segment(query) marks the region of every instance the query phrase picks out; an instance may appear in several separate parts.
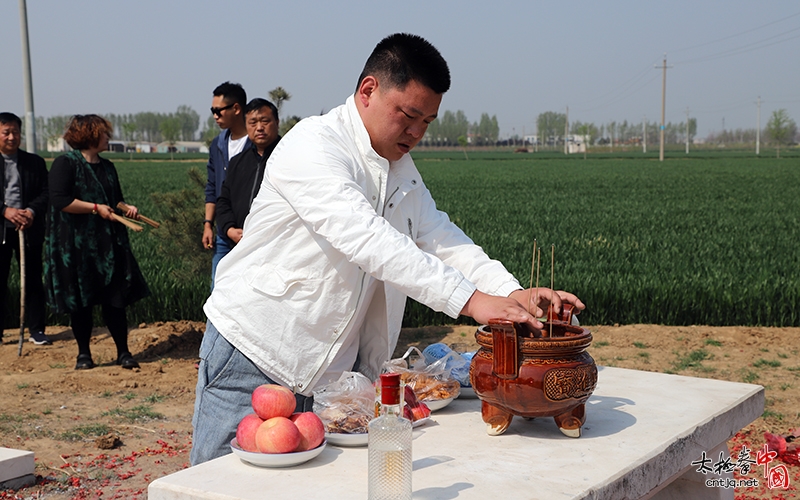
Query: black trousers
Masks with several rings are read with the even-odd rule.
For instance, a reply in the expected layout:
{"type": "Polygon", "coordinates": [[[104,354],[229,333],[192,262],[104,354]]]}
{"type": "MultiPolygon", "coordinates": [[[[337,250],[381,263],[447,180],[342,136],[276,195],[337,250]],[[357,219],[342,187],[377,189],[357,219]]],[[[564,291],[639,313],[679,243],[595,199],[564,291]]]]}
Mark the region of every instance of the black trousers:
{"type": "MultiPolygon", "coordinates": [[[[31,332],[44,332],[46,316],[45,307],[45,293],[42,280],[43,256],[43,242],[34,242],[32,238],[26,237],[25,257],[26,275],[25,283],[26,287],[25,322],[31,332]]],[[[4,235],[4,241],[0,241],[0,308],[2,312],[0,316],[0,326],[5,327],[4,321],[7,309],[8,280],[10,269],[12,254],[16,254],[16,260],[19,264],[19,233],[13,228],[5,228],[4,235]]]]}

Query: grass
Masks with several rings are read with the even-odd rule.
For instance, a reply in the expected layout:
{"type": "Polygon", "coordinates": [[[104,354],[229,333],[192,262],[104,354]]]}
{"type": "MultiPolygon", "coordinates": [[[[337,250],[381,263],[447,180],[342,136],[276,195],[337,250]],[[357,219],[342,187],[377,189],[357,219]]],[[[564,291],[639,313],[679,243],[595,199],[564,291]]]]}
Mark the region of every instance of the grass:
{"type": "Polygon", "coordinates": [[[29,384],[27,383],[20,383],[18,384],[17,385],[17,389],[25,389],[29,387],[29,384]]]}
{"type": "Polygon", "coordinates": [[[759,380],[759,374],[753,371],[744,368],[740,370],[740,374],[742,382],[752,384],[759,380]]]}
{"type": "Polygon", "coordinates": [[[166,399],[166,396],[157,394],[153,394],[143,398],[143,401],[153,404],[161,402],[165,399],[166,399]]]}
{"type": "Polygon", "coordinates": [[[753,363],[753,366],[757,368],[768,367],[773,367],[773,368],[781,366],[781,362],[776,360],[766,360],[762,358],[753,363]]]}
{"type": "Polygon", "coordinates": [[[62,369],[67,367],[66,364],[62,363],[52,363],[54,364],[49,364],[49,367],[52,369],[62,369]]]}
{"type": "Polygon", "coordinates": [[[610,342],[606,341],[599,341],[592,344],[594,347],[598,347],[599,348],[604,347],[610,345],[610,342]]]}
{"type": "Polygon", "coordinates": [[[130,409],[123,409],[119,408],[102,413],[101,416],[121,417],[131,422],[138,421],[154,420],[163,418],[163,415],[157,412],[153,411],[151,406],[147,405],[139,405],[130,409]]]}
{"type": "Polygon", "coordinates": [[[719,347],[723,345],[722,342],[712,339],[706,339],[704,343],[705,345],[716,346],[714,347],[719,347]]]}
{"type": "Polygon", "coordinates": [[[92,436],[96,437],[99,436],[104,435],[110,432],[110,428],[104,424],[88,424],[64,431],[58,437],[59,440],[68,441],[77,441],[92,436]]]}
{"type": "Polygon", "coordinates": [[[703,361],[709,358],[709,353],[703,349],[697,349],[683,356],[679,356],[677,361],[673,365],[674,371],[682,371],[688,369],[692,369],[700,371],[708,371],[702,365],[702,361],[703,361]]]}
{"type": "Polygon", "coordinates": [[[645,349],[649,347],[645,344],[641,342],[633,342],[633,345],[638,348],[641,349],[645,349]]]}

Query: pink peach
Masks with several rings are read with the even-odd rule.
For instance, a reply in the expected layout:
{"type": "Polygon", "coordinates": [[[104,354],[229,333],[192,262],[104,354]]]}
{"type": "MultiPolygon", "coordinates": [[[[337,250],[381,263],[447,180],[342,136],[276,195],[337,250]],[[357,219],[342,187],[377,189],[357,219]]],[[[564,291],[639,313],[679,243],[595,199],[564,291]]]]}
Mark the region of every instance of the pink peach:
{"type": "Polygon", "coordinates": [[[255,437],[256,444],[259,452],[264,453],[276,454],[281,453],[289,453],[295,451],[300,443],[301,439],[301,435],[299,430],[293,422],[287,418],[278,416],[267,420],[258,427],[255,437]]]}
{"type": "Polygon", "coordinates": [[[324,439],[325,431],[324,424],[318,416],[312,412],[302,412],[291,415],[290,419],[297,427],[301,435],[301,441],[296,451],[304,451],[313,449],[320,445],[324,439]]]}
{"type": "Polygon", "coordinates": [[[291,390],[282,386],[273,384],[265,384],[257,387],[253,392],[251,398],[252,406],[256,414],[265,421],[278,416],[289,418],[293,414],[296,407],[296,401],[294,395],[291,390]]]}
{"type": "Polygon", "coordinates": [[[264,421],[257,414],[253,413],[245,416],[240,422],[237,427],[236,438],[240,448],[249,452],[257,452],[258,450],[255,439],[256,432],[259,427],[264,421]]]}

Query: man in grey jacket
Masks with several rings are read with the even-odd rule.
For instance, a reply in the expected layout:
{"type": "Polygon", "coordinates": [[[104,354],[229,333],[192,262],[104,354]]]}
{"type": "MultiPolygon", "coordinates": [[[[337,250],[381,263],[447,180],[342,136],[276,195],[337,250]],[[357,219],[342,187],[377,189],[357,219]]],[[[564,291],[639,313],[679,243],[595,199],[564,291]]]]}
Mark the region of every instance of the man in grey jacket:
{"type": "Polygon", "coordinates": [[[585,308],[575,295],[541,288],[535,295],[523,290],[515,278],[498,262],[491,259],[436,207],[409,154],[437,115],[442,96],[451,86],[448,66],[438,51],[421,37],[395,33],[379,43],[369,57],[353,95],[327,115],[305,118],[278,143],[267,164],[264,180],[244,224],[242,240],[219,265],[214,289],[204,308],[209,320],[201,347],[191,460],[194,465],[226,453],[240,419],[251,411],[249,394],[259,384],[276,383],[294,390],[298,411],[309,411],[314,388],[336,379],[343,371],[358,370],[374,380],[397,343],[407,296],[455,318],[462,314],[482,323],[497,317],[541,327],[535,318],[551,300],[558,311],[563,301],[585,308]],[[530,295],[540,297],[540,304],[528,304],[530,295]]]}

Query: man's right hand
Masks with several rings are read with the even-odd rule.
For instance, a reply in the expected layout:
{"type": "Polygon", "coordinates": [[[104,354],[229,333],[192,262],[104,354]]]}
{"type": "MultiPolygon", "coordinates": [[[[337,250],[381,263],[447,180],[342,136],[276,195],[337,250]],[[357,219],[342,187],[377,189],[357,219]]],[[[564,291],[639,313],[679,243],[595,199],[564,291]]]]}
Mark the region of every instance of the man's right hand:
{"type": "Polygon", "coordinates": [[[214,232],[212,226],[209,224],[205,224],[202,239],[202,244],[204,249],[209,249],[213,248],[214,236],[214,232]]]}
{"type": "Polygon", "coordinates": [[[234,244],[238,244],[242,237],[243,232],[242,228],[236,228],[232,227],[228,229],[226,234],[228,238],[232,240],[234,244]]]}
{"type": "Polygon", "coordinates": [[[513,298],[494,296],[486,294],[476,290],[467,302],[461,312],[461,314],[471,317],[480,324],[488,324],[490,319],[506,319],[518,323],[526,323],[532,327],[538,329],[542,328],[543,324],[527,311],[523,305],[513,298]]]}

